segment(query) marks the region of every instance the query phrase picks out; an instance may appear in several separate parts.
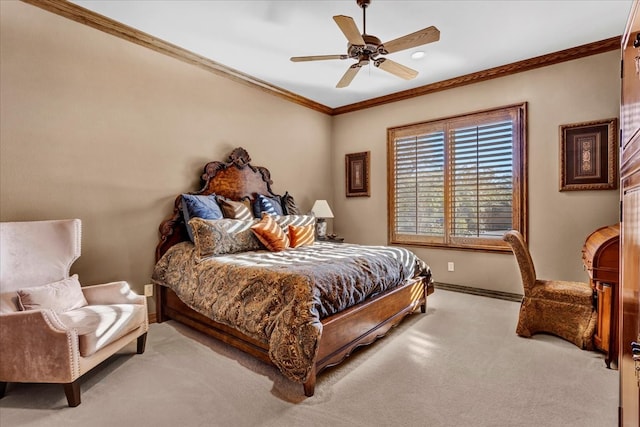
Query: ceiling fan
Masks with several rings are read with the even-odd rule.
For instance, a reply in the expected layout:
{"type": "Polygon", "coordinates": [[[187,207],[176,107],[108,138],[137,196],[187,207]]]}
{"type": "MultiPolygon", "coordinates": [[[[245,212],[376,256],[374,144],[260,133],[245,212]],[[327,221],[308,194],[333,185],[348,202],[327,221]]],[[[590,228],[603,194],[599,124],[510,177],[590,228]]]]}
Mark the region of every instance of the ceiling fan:
{"type": "Polygon", "coordinates": [[[406,80],[412,79],[419,75],[417,71],[382,56],[388,54],[419,46],[439,40],[440,32],[436,27],[432,26],[384,43],[377,37],[366,33],[366,9],[371,0],[356,0],[357,4],[363,9],[363,34],[360,33],[353,19],[349,16],[339,15],[332,17],[348,41],[347,54],[305,56],[291,57],[290,60],[294,62],[341,59],[342,60],[351,58],[359,61],[349,67],[336,86],[338,88],[347,87],[361,68],[372,61],[375,66],[381,69],[406,80]]]}

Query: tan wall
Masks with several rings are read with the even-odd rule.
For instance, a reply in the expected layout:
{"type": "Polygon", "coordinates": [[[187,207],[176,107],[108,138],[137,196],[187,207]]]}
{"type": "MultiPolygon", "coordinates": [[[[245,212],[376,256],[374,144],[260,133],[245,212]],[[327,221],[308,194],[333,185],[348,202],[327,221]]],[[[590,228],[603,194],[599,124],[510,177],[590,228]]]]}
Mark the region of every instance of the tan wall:
{"type": "MultiPolygon", "coordinates": [[[[559,192],[558,125],[618,117],[619,99],[619,53],[615,51],[518,74],[338,116],[333,121],[333,163],[336,183],[333,200],[335,231],[353,242],[368,244],[387,244],[386,128],[528,101],[529,215],[530,247],[539,278],[547,278],[588,281],[588,277],[582,268],[581,249],[587,235],[597,227],[618,222],[618,191],[602,191],[559,192]],[[344,192],[344,154],[371,150],[371,198],[347,198],[344,192]]],[[[519,274],[513,255],[450,250],[414,248],[416,253],[431,265],[436,281],[522,294],[519,274]],[[455,262],[455,272],[447,272],[448,261],[455,262]]]]}
{"type": "Polygon", "coordinates": [[[0,221],[11,221],[77,217],[83,220],[83,255],[72,267],[84,284],[127,279],[138,292],[151,276],[159,223],[171,213],[175,196],[181,192],[200,189],[199,177],[205,162],[225,159],[233,148],[241,146],[247,149],[255,164],[269,167],[274,182],[273,190],[278,193],[290,192],[303,210],[309,210],[315,198],[331,199],[332,179],[326,167],[330,160],[330,117],[211,73],[24,3],[1,1],[0,6],[0,102],[0,221]]]}
{"type": "MultiPolygon", "coordinates": [[[[618,221],[617,191],[558,193],[558,125],[618,116],[619,54],[612,52],[332,118],[23,3],[2,1],[0,5],[0,221],[79,217],[84,221],[83,255],[73,268],[86,284],[118,279],[129,280],[138,292],[151,276],[158,224],[170,213],[175,194],[198,189],[200,168],[208,161],[224,159],[235,146],[247,148],[255,164],[270,168],[276,193],[291,192],[305,211],[317,198],[329,199],[335,215],[334,230],[354,243],[386,244],[386,131],[389,127],[524,101],[529,102],[529,141],[530,243],[540,277],[586,280],[580,259],[580,249],[587,233],[600,226],[618,221]],[[344,193],[344,154],[368,150],[372,152],[371,198],[345,198],[344,193]]],[[[521,292],[517,268],[511,255],[414,248],[432,267],[437,281],[511,292],[521,292]],[[447,261],[456,263],[456,272],[446,272],[447,261]]]]}

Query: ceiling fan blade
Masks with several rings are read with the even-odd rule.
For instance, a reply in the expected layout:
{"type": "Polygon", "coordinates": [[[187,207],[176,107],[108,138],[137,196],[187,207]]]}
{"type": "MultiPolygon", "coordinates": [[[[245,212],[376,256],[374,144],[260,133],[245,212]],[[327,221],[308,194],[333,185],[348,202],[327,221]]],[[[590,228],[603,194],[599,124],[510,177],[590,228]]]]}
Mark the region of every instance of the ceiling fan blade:
{"type": "Polygon", "coordinates": [[[347,87],[351,82],[354,78],[360,69],[361,67],[359,63],[357,63],[350,66],[345,73],[336,86],[336,88],[340,88],[347,87]]]}
{"type": "Polygon", "coordinates": [[[418,75],[417,71],[396,62],[389,59],[384,58],[380,58],[374,62],[374,65],[379,68],[406,80],[409,80],[414,78],[418,75]]]}
{"type": "Polygon", "coordinates": [[[347,59],[350,57],[345,54],[339,54],[335,55],[325,55],[305,56],[291,57],[290,60],[294,62],[298,62],[313,61],[322,60],[347,59]]]}
{"type": "Polygon", "coordinates": [[[364,46],[365,42],[356,25],[354,21],[351,17],[342,15],[338,15],[333,17],[334,20],[337,24],[346,37],[349,42],[353,45],[359,45],[364,46]]]}
{"type": "Polygon", "coordinates": [[[429,27],[382,44],[384,53],[391,53],[419,46],[440,40],[440,31],[434,26],[429,27]]]}

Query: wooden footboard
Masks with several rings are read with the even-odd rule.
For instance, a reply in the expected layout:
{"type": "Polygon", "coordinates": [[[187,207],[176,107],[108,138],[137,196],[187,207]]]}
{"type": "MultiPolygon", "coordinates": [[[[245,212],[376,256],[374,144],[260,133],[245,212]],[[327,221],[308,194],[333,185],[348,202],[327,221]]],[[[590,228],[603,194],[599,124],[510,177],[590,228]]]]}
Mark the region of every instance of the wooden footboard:
{"type": "MultiPolygon", "coordinates": [[[[326,368],[340,363],[350,355],[357,347],[371,344],[401,322],[403,318],[420,307],[422,312],[426,312],[427,296],[433,292],[433,285],[424,278],[416,278],[399,287],[376,296],[346,310],[322,320],[323,329],[314,370],[303,386],[305,396],[311,396],[315,393],[316,375],[326,368]]],[[[158,322],[173,319],[226,343],[270,364],[273,364],[269,358],[267,345],[251,338],[232,328],[214,321],[187,307],[170,288],[156,285],[156,306],[158,322]]]]}

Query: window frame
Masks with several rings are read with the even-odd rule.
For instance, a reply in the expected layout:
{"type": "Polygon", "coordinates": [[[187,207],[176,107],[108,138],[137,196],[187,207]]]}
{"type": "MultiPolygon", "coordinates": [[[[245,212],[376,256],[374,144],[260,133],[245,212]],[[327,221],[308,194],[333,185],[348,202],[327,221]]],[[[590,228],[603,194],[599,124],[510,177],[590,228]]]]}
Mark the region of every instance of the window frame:
{"type": "Polygon", "coordinates": [[[489,251],[509,252],[511,250],[507,243],[502,240],[502,236],[490,238],[452,236],[453,201],[451,195],[453,187],[452,182],[452,165],[450,133],[453,129],[459,129],[464,126],[477,126],[509,117],[514,122],[512,178],[514,195],[512,201],[512,228],[518,230],[526,239],[528,231],[527,126],[527,102],[515,104],[395,127],[387,128],[387,196],[388,244],[412,245],[429,247],[489,251]],[[444,237],[401,233],[396,232],[395,201],[396,175],[395,143],[396,139],[425,135],[436,130],[444,132],[444,229],[444,237]]]}

